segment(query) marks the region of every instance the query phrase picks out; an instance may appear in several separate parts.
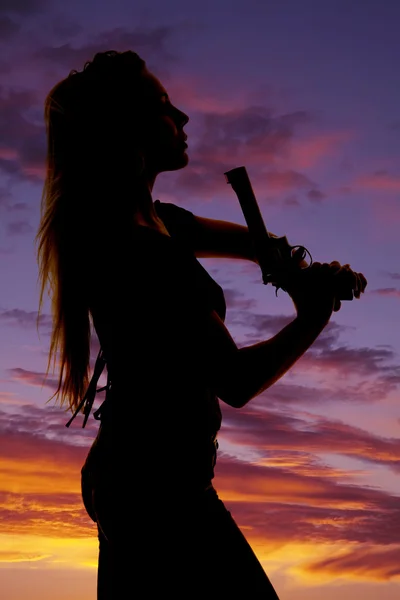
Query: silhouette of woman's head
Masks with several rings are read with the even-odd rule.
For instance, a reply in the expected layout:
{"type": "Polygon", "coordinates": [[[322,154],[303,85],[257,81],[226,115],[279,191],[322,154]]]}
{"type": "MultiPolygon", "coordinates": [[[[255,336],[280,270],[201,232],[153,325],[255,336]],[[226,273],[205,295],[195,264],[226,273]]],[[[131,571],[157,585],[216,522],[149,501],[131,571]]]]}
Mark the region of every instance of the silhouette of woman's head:
{"type": "MultiPolygon", "coordinates": [[[[80,182],[88,175],[101,181],[102,190],[108,175],[114,178],[118,173],[118,180],[124,187],[135,182],[135,176],[144,176],[152,183],[159,172],[183,168],[189,162],[185,150],[183,128],[189,117],[172,105],[165,89],[157,78],[148,71],[145,61],[132,51],[121,52],[107,51],[95,55],[92,61],[86,62],[82,71],[73,71],[53,88],[46,99],[45,113],[54,168],[74,174],[80,182]]],[[[118,183],[114,179],[113,188],[118,183]]]]}

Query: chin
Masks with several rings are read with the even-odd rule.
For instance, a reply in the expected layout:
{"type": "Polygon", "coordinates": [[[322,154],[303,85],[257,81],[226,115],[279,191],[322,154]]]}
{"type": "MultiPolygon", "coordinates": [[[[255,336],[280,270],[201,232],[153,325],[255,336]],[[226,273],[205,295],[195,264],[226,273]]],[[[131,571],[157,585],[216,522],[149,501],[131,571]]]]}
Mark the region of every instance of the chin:
{"type": "Polygon", "coordinates": [[[164,153],[164,156],[157,161],[154,167],[154,172],[158,173],[170,171],[174,171],[179,170],[187,166],[189,162],[189,158],[187,153],[187,149],[174,150],[170,150],[166,153],[164,153]]]}
{"type": "Polygon", "coordinates": [[[181,168],[185,167],[189,162],[189,157],[186,151],[182,153],[182,161],[181,159],[182,165],[180,168],[181,168]]]}
{"type": "Polygon", "coordinates": [[[163,171],[173,171],[181,169],[187,166],[189,162],[189,158],[186,152],[184,152],[174,160],[169,162],[168,164],[164,166],[163,171]]]}

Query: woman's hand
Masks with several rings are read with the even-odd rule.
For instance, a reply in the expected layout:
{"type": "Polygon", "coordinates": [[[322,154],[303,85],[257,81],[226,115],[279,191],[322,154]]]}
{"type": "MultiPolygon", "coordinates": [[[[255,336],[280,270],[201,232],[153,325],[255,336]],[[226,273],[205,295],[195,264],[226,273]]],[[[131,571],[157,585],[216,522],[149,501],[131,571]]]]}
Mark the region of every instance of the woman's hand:
{"type": "Polygon", "coordinates": [[[342,300],[350,300],[354,297],[358,299],[365,290],[367,281],[363,274],[355,272],[351,269],[349,264],[341,265],[336,261],[329,263],[313,262],[310,267],[295,274],[290,281],[286,281],[283,286],[293,301],[298,316],[320,321],[329,321],[332,313],[340,310],[342,300]]]}

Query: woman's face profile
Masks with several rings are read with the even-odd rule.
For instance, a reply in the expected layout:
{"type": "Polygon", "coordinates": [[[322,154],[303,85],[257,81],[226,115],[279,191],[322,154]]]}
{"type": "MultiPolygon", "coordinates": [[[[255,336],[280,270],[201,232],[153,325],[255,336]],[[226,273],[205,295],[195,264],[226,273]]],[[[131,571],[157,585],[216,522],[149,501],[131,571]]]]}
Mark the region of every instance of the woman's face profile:
{"type": "Polygon", "coordinates": [[[143,108],[143,115],[138,115],[138,119],[143,119],[141,125],[143,139],[141,144],[144,155],[146,167],[155,173],[180,169],[186,166],[188,162],[186,135],[183,128],[189,120],[188,116],[173,105],[170,100],[167,92],[161,83],[155,76],[145,69],[142,75],[142,92],[140,96],[140,103],[143,108]]]}

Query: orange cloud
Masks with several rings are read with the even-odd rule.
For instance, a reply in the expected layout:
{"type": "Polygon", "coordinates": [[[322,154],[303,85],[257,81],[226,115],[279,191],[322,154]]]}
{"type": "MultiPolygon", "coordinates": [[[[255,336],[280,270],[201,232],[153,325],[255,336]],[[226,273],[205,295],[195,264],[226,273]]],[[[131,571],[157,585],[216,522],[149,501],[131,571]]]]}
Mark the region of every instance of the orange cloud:
{"type": "Polygon", "coordinates": [[[9,563],[32,562],[36,562],[48,558],[49,555],[32,552],[28,551],[24,552],[14,550],[6,551],[2,550],[0,553],[0,563],[9,563]]]}
{"type": "Polygon", "coordinates": [[[344,577],[348,579],[365,579],[382,581],[386,581],[396,579],[400,579],[400,545],[396,544],[392,544],[385,548],[358,544],[350,550],[346,550],[339,553],[334,556],[330,556],[311,563],[303,567],[306,572],[313,573],[318,572],[318,574],[325,573],[331,576],[337,576],[344,577]]]}
{"type": "MultiPolygon", "coordinates": [[[[18,396],[13,392],[9,392],[1,391],[0,394],[0,405],[2,404],[6,405],[13,404],[22,404],[22,399],[18,399],[18,396]]],[[[27,403],[25,402],[27,401],[23,402],[23,403],[27,403]]]]}
{"type": "MultiPolygon", "coordinates": [[[[307,556],[311,565],[323,555],[326,544],[336,545],[336,549],[354,543],[376,546],[396,543],[400,516],[398,498],[388,493],[357,483],[357,474],[330,468],[317,458],[319,452],[354,453],[359,456],[388,462],[398,454],[397,440],[385,440],[359,430],[328,421],[307,422],[297,417],[268,412],[255,404],[255,409],[247,408],[241,411],[228,411],[220,438],[221,445],[217,464],[215,484],[219,494],[250,541],[255,544],[259,557],[271,564],[279,564],[281,569],[288,569],[291,562],[279,554],[282,547],[296,548],[301,559],[299,569],[307,556]],[[235,459],[223,450],[226,439],[234,446],[248,449],[256,454],[251,462],[235,459]],[[310,554],[310,550],[321,548],[321,555],[310,554]]],[[[47,419],[43,418],[44,410],[26,406],[13,415],[0,414],[0,504],[2,562],[32,562],[45,566],[59,561],[69,565],[73,562],[94,567],[96,558],[96,528],[85,512],[80,495],[80,469],[85,457],[92,429],[85,444],[81,428],[65,432],[63,411],[46,409],[47,419]]],[[[308,571],[307,578],[313,580],[326,571],[322,565],[320,570],[308,571]]],[[[371,579],[376,576],[372,568],[371,579]]]]}

